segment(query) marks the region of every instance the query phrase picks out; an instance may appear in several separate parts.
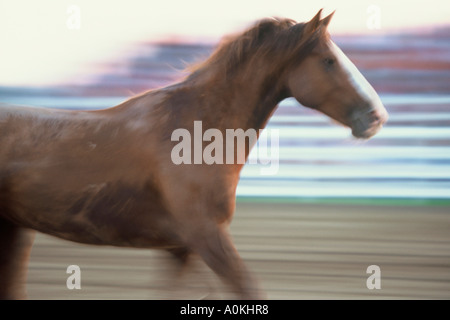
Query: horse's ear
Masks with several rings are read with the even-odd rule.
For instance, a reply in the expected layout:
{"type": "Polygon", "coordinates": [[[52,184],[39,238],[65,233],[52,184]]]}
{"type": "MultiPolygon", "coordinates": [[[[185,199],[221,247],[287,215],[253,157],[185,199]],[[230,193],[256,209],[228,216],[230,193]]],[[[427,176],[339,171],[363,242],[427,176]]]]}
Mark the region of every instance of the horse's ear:
{"type": "Polygon", "coordinates": [[[320,21],[321,14],[323,9],[320,9],[316,15],[308,22],[306,23],[305,28],[305,33],[308,34],[312,33],[318,29],[321,24],[321,19],[320,21]]]}
{"type": "Polygon", "coordinates": [[[327,27],[329,24],[335,12],[334,10],[333,12],[323,19],[322,19],[320,23],[321,23],[322,26],[327,27]]]}

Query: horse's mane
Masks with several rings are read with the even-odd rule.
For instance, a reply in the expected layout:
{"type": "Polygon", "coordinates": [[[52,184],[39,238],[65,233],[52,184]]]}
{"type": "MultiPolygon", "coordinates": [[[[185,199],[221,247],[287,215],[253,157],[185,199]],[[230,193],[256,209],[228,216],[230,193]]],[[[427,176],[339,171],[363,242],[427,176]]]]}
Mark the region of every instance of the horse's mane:
{"type": "MultiPolygon", "coordinates": [[[[204,71],[211,70],[210,67],[215,67],[215,74],[222,77],[232,78],[242,65],[249,62],[253,59],[264,57],[268,58],[276,72],[281,72],[296,63],[298,63],[310,53],[324,34],[321,29],[315,31],[310,33],[305,32],[306,23],[298,23],[292,19],[280,18],[266,18],[256,22],[253,26],[244,32],[236,35],[231,35],[224,37],[210,57],[200,63],[189,66],[185,71],[190,73],[185,80],[193,79],[204,71]]],[[[154,91],[150,90],[130,98],[118,106],[125,106],[136,100],[147,96],[154,91]]]]}
{"type": "MultiPolygon", "coordinates": [[[[194,74],[204,69],[209,66],[220,65],[224,66],[227,74],[233,73],[237,66],[254,58],[263,56],[272,57],[276,54],[282,52],[286,58],[281,60],[292,59],[297,61],[306,55],[315,46],[321,35],[317,32],[310,35],[304,35],[305,23],[298,23],[291,19],[270,18],[266,18],[256,22],[251,28],[242,33],[225,37],[219,44],[217,48],[207,60],[199,64],[189,67],[188,70],[194,74]]],[[[279,59],[273,63],[282,61],[279,59]]]]}

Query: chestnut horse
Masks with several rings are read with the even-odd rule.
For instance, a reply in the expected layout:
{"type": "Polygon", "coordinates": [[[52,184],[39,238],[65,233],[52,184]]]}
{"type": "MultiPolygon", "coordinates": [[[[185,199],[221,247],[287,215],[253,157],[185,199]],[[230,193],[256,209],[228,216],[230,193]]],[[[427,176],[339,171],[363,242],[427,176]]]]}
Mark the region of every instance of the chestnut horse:
{"type": "MultiPolygon", "coordinates": [[[[210,58],[193,69],[191,74],[177,84],[138,95],[117,106],[104,110],[76,111],[36,108],[0,104],[0,294],[2,298],[25,298],[27,263],[35,230],[64,239],[89,244],[163,249],[171,253],[184,265],[192,254],[198,255],[240,298],[251,299],[261,296],[256,284],[231,241],[228,230],[235,208],[235,192],[243,164],[176,164],[170,159],[175,143],[170,137],[178,127],[193,132],[194,121],[201,121],[204,129],[214,128],[225,134],[227,129],[263,129],[279,102],[288,97],[294,97],[303,105],[320,111],[351,129],[356,138],[368,138],[375,134],[387,119],[387,113],[375,91],[331,39],[327,30],[332,14],[322,19],[320,10],[307,24],[287,19],[263,19],[242,34],[224,39],[210,58]]],[[[246,157],[251,146],[245,145],[246,157]]]]}

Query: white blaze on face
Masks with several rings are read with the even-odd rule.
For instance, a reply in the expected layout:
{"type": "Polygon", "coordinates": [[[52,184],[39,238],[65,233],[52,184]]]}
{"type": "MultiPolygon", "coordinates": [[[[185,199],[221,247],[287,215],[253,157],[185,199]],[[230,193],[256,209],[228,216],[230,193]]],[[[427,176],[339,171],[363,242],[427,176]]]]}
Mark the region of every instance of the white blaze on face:
{"type": "Polygon", "coordinates": [[[332,43],[331,50],[335,55],[339,64],[340,64],[347,73],[350,81],[355,89],[363,99],[372,104],[373,108],[380,107],[384,108],[378,95],[373,88],[356,67],[350,60],[334,42],[330,42],[332,43]]]}
{"type": "Polygon", "coordinates": [[[388,115],[378,95],[374,89],[350,60],[335,43],[331,41],[331,49],[336,58],[338,63],[346,72],[349,80],[361,100],[361,107],[354,105],[355,109],[353,116],[356,128],[354,127],[354,134],[361,133],[362,137],[363,135],[371,136],[387,121],[388,115]],[[367,134],[363,132],[364,130],[367,134]]]}

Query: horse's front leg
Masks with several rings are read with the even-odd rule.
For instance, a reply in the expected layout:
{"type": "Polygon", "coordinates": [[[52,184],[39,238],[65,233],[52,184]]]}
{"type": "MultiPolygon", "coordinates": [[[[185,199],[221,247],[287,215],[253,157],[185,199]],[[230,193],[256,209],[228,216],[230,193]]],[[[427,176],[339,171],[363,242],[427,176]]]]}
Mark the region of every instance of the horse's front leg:
{"type": "Polygon", "coordinates": [[[238,296],[242,299],[259,299],[263,298],[262,292],[258,289],[258,285],[242,260],[237,251],[226,228],[215,225],[213,225],[200,229],[190,241],[190,247],[199,254],[208,266],[229,285],[238,296]]]}
{"type": "Polygon", "coordinates": [[[35,231],[26,229],[16,226],[5,220],[0,218],[0,299],[24,299],[27,297],[26,292],[26,280],[29,257],[34,238],[35,231]]]}

